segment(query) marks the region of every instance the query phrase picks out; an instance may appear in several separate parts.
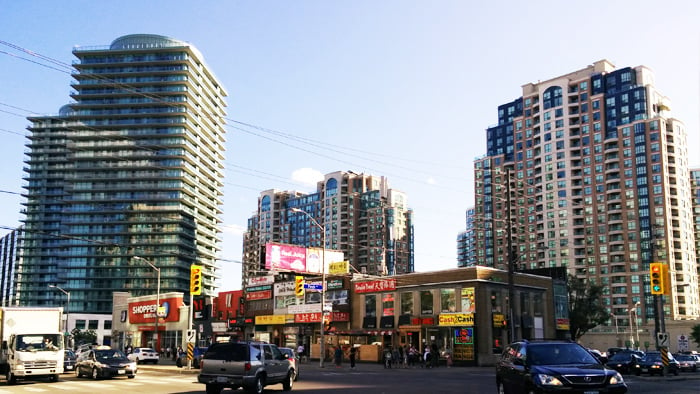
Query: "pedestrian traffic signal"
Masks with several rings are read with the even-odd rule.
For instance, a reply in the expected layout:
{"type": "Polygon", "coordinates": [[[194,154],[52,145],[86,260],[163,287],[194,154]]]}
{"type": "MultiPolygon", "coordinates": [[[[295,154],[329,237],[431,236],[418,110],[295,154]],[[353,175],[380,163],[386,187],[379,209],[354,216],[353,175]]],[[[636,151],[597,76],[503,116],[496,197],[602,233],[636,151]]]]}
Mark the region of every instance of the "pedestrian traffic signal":
{"type": "Polygon", "coordinates": [[[650,263],[650,274],[651,290],[651,294],[656,295],[660,295],[665,294],[665,276],[664,263],[650,263]]]}
{"type": "Polygon", "coordinates": [[[303,297],[304,295],[304,286],[305,282],[303,276],[295,276],[295,295],[298,297],[303,297]]]}
{"type": "Polygon", "coordinates": [[[191,265],[190,280],[190,295],[201,295],[202,289],[202,266],[198,265],[191,265]]]}

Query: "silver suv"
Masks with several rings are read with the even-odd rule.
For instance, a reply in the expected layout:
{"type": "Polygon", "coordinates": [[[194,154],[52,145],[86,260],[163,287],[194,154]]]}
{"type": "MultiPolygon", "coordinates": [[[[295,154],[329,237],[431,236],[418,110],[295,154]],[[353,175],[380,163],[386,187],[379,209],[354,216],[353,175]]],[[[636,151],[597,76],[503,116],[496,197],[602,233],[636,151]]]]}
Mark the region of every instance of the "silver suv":
{"type": "Polygon", "coordinates": [[[280,351],[276,345],[250,341],[214,343],[207,350],[200,364],[200,373],[198,377],[198,382],[206,384],[206,394],[218,394],[225,388],[237,389],[241,387],[251,393],[262,393],[265,386],[282,383],[284,392],[292,389],[295,373],[294,369],[287,356],[280,351]]]}

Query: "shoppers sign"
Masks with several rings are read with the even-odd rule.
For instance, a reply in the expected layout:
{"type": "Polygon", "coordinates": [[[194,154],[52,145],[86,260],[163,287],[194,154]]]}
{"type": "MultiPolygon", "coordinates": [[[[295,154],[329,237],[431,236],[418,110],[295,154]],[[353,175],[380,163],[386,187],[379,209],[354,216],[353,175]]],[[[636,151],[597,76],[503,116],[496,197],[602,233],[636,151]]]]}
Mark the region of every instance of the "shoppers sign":
{"type": "MultiPolygon", "coordinates": [[[[156,300],[133,302],[128,304],[128,313],[129,323],[155,323],[156,315],[158,308],[156,300]]],[[[183,302],[182,298],[165,298],[160,300],[160,312],[161,317],[159,321],[170,322],[179,322],[179,309],[183,306],[183,302]]]]}

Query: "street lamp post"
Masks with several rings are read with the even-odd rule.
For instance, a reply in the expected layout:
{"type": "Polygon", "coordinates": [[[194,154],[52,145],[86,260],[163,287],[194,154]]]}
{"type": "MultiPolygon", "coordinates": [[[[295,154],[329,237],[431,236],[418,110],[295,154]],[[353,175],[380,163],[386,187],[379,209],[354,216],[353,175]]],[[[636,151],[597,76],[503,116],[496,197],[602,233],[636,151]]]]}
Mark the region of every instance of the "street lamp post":
{"type": "MultiPolygon", "coordinates": [[[[632,348],[634,348],[635,340],[633,328],[633,324],[632,315],[634,313],[636,318],[636,309],[640,304],[640,302],[636,302],[635,305],[627,310],[629,314],[629,319],[630,339],[630,343],[632,346],[632,348]]],[[[638,331],[637,333],[637,339],[638,337],[638,331]]]]}
{"type": "Polygon", "coordinates": [[[68,332],[69,307],[70,303],[70,292],[65,290],[62,288],[58,286],[54,285],[50,285],[47,287],[52,288],[54,288],[62,292],[66,295],[67,299],[65,311],[66,319],[64,329],[64,333],[68,332]]]}
{"type": "Polygon", "coordinates": [[[619,329],[618,325],[617,316],[613,313],[612,313],[609,315],[613,318],[615,326],[616,340],[616,346],[619,346],[619,329]]]}
{"type": "Polygon", "coordinates": [[[321,297],[321,311],[320,334],[320,356],[319,367],[324,369],[325,347],[324,320],[326,311],[325,310],[325,302],[326,274],[325,255],[326,241],[325,227],[321,224],[307,212],[298,208],[291,208],[292,212],[301,213],[308,217],[314,225],[316,225],[322,232],[322,249],[321,266],[322,274],[321,297]]]}
{"type": "Polygon", "coordinates": [[[638,302],[635,303],[634,312],[635,318],[636,334],[636,338],[637,350],[639,350],[640,341],[639,338],[639,323],[638,319],[637,308],[640,304],[639,300],[638,302]]]}
{"type": "Polygon", "coordinates": [[[157,290],[156,311],[155,315],[154,336],[154,348],[156,352],[159,352],[158,341],[159,343],[158,323],[159,319],[160,297],[161,269],[157,267],[145,258],[138,256],[132,256],[136,259],[142,260],[157,272],[157,290]]]}

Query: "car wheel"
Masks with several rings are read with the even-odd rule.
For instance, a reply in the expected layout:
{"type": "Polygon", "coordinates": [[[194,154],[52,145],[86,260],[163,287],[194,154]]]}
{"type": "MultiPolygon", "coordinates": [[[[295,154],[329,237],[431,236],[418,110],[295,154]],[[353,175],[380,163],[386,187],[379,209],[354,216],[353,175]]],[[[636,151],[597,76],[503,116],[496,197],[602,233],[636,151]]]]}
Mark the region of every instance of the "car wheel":
{"type": "Polygon", "coordinates": [[[262,394],[263,392],[264,384],[263,379],[259,376],[258,375],[255,379],[254,384],[251,386],[246,388],[246,391],[250,393],[258,394],[262,394]]]}
{"type": "Polygon", "coordinates": [[[222,390],[222,386],[214,384],[206,384],[206,394],[220,394],[222,390]]]}
{"type": "Polygon", "coordinates": [[[94,380],[97,380],[99,377],[98,369],[97,368],[93,368],[92,371],[92,375],[91,375],[94,380]]]}
{"type": "Polygon", "coordinates": [[[158,364],[158,360],[156,359],[154,360],[153,361],[154,366],[155,365],[158,364]]]}
{"type": "Polygon", "coordinates": [[[58,382],[59,378],[59,375],[57,374],[53,374],[51,375],[50,375],[48,380],[53,383],[54,382],[58,382]]]}
{"type": "Polygon", "coordinates": [[[134,374],[130,375],[128,375],[126,376],[130,379],[134,379],[136,375],[134,374]]]}
{"type": "Polygon", "coordinates": [[[294,379],[295,374],[293,370],[289,371],[285,380],[283,383],[283,391],[288,391],[292,390],[294,379]]]}
{"type": "Polygon", "coordinates": [[[6,374],[6,378],[7,382],[8,385],[12,385],[16,384],[17,380],[15,375],[10,371],[9,370],[6,374]]]}

